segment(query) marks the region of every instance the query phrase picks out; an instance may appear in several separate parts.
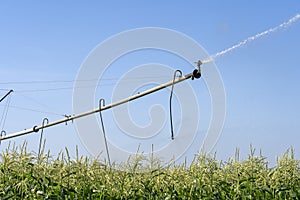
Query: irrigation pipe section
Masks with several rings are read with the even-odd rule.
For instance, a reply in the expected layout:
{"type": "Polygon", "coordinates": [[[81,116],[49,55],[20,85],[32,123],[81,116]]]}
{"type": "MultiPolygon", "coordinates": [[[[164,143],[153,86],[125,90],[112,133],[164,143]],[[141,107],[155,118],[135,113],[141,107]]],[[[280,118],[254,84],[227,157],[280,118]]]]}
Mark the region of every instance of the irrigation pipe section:
{"type": "Polygon", "coordinates": [[[1,135],[0,137],[0,141],[5,140],[24,135],[35,132],[37,132],[40,130],[63,123],[65,123],[69,121],[73,121],[75,119],[90,115],[105,110],[112,108],[117,106],[131,101],[142,97],[160,90],[173,85],[179,83],[188,79],[192,79],[192,81],[195,77],[197,79],[201,77],[200,65],[203,63],[200,61],[197,62],[198,69],[195,69],[192,73],[182,76],[178,77],[178,78],[155,87],[150,89],[134,95],[121,100],[114,103],[109,104],[90,111],[71,116],[66,116],[66,118],[52,122],[39,126],[35,126],[32,128],[6,135],[1,135]]]}

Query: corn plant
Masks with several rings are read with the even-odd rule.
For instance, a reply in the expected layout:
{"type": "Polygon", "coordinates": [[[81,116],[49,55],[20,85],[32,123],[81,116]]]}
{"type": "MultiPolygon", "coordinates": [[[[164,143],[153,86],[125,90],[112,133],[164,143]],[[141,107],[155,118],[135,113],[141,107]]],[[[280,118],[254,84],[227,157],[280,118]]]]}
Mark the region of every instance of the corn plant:
{"type": "Polygon", "coordinates": [[[11,145],[0,154],[0,199],[300,199],[300,163],[295,157],[294,149],[290,149],[278,158],[276,166],[270,168],[267,161],[261,153],[257,156],[251,147],[248,158],[240,161],[238,151],[234,158],[229,158],[226,162],[217,160],[215,155],[197,154],[191,164],[177,164],[161,165],[158,159],[152,157],[148,158],[140,154],[128,159],[126,163],[118,164],[114,163],[110,166],[107,162],[102,162],[98,159],[79,156],[77,149],[75,158],[71,158],[67,149],[54,156],[42,149],[40,155],[28,151],[26,142],[21,146],[11,145]]]}

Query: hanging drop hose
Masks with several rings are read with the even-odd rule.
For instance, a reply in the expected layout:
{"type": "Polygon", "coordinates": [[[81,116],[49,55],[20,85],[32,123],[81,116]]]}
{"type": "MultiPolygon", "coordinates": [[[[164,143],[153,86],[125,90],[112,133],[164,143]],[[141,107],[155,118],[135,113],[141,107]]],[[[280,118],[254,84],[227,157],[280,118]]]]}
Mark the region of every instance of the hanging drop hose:
{"type": "Polygon", "coordinates": [[[39,145],[38,154],[38,160],[40,158],[41,150],[43,136],[44,126],[49,123],[49,122],[48,118],[44,118],[42,124],[41,132],[40,137],[39,145]]]}
{"type": "MultiPolygon", "coordinates": [[[[179,73],[179,78],[182,77],[182,72],[180,70],[176,70],[174,73],[173,78],[171,91],[169,101],[169,108],[170,118],[171,134],[171,139],[174,140],[174,130],[173,126],[172,111],[172,101],[174,86],[175,81],[176,77],[176,74],[179,73]]],[[[198,69],[195,69],[192,74],[193,74],[192,76],[192,80],[194,80],[194,78],[199,79],[201,76],[201,71],[200,67],[202,63],[200,60],[196,62],[198,69]]]]}
{"type": "MultiPolygon", "coordinates": [[[[6,133],[3,129],[0,134],[1,138],[3,136],[6,136],[6,133]]],[[[0,141],[0,146],[1,144],[1,139],[0,141]]]]}
{"type": "Polygon", "coordinates": [[[110,159],[108,146],[107,141],[105,130],[104,125],[102,114],[101,109],[102,111],[102,105],[105,106],[105,101],[104,99],[100,99],[99,102],[99,113],[102,127],[102,131],[103,133],[104,139],[106,150],[108,160],[109,164],[110,168],[111,167],[111,163],[110,159]]]}
{"type": "Polygon", "coordinates": [[[174,87],[175,77],[176,79],[176,74],[179,73],[179,77],[183,76],[182,75],[182,72],[179,70],[177,70],[174,72],[172,85],[169,101],[169,108],[170,118],[171,134],[171,139],[174,140],[173,122],[172,115],[172,100],[174,87]]]}

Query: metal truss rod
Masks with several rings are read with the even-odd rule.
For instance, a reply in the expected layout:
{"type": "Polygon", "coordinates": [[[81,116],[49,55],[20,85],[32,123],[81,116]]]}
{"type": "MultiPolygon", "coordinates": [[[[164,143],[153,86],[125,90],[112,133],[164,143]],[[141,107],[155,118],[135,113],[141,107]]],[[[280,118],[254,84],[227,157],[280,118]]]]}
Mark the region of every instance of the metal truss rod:
{"type": "Polygon", "coordinates": [[[1,98],[0,101],[1,102],[11,93],[14,91],[12,90],[11,90],[1,98]]]}

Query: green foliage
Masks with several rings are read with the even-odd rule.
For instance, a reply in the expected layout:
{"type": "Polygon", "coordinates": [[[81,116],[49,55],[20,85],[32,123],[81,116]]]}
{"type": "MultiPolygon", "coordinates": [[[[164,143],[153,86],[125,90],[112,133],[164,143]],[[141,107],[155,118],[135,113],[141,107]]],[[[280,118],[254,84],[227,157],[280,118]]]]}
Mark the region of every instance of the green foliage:
{"type": "Polygon", "coordinates": [[[215,157],[204,154],[197,155],[191,165],[187,166],[186,164],[176,165],[172,163],[162,168],[159,161],[151,156],[149,160],[139,154],[134,158],[129,158],[127,162],[120,165],[113,164],[113,168],[108,167],[108,163],[102,163],[95,159],[91,159],[77,156],[72,160],[67,149],[55,158],[51,157],[49,152],[44,152],[39,156],[27,151],[26,143],[20,147],[12,146],[1,153],[0,174],[0,199],[300,199],[300,173],[299,160],[295,160],[293,150],[288,150],[277,162],[275,168],[270,168],[266,160],[262,155],[256,156],[252,147],[247,160],[238,161],[238,152],[235,159],[230,159],[226,162],[218,161],[215,157]]]}

